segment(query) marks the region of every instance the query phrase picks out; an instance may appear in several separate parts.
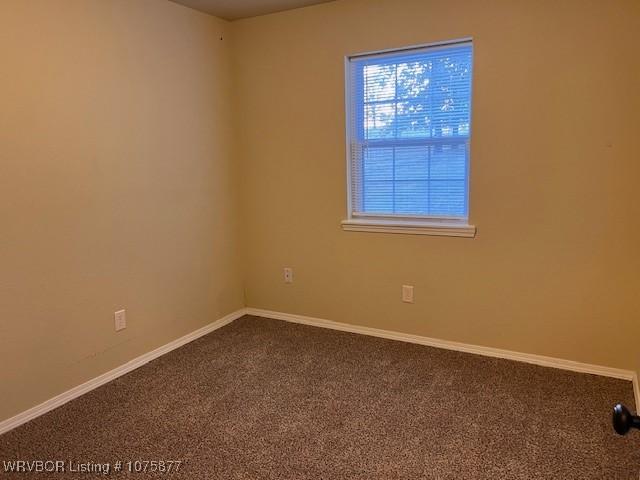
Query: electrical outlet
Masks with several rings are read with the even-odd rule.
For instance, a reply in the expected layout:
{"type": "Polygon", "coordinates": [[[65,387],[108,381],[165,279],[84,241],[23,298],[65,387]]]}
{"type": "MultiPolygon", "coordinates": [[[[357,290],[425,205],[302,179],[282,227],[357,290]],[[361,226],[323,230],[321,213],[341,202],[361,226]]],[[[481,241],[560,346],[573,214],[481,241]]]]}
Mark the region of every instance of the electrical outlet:
{"type": "Polygon", "coordinates": [[[284,282],[287,283],[293,283],[293,269],[289,267],[285,267],[284,270],[284,282]]]}
{"type": "Polygon", "coordinates": [[[126,312],[125,310],[121,310],[114,313],[115,329],[117,332],[126,328],[126,312]]]}
{"type": "Polygon", "coordinates": [[[408,303],[414,303],[414,287],[411,285],[403,285],[402,288],[402,301],[408,303]]]}

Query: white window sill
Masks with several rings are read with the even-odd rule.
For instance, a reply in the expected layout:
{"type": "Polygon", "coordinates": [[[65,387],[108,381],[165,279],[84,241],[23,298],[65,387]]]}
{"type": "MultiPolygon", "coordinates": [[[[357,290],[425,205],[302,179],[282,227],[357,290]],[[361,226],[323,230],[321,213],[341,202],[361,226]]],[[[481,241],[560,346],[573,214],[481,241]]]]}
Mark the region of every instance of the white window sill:
{"type": "Polygon", "coordinates": [[[384,220],[359,218],[341,221],[342,229],[346,231],[406,234],[461,237],[474,238],[476,233],[476,227],[465,223],[416,220],[404,220],[400,219],[394,220],[384,220]]]}

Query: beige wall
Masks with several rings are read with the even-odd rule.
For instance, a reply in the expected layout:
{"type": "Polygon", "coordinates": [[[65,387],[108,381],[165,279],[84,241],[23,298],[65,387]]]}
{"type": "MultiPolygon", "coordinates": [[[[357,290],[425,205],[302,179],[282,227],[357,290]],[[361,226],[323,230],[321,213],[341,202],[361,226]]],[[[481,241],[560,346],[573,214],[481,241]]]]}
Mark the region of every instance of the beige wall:
{"type": "Polygon", "coordinates": [[[227,23],[164,0],[1,0],[0,13],[0,421],[244,306],[238,255],[235,174],[230,155],[229,48],[227,23]],[[120,333],[114,332],[113,311],[126,307],[129,327],[120,333]]]}
{"type": "Polygon", "coordinates": [[[347,0],[233,23],[239,160],[242,164],[246,292],[249,306],[615,367],[639,370],[640,302],[640,204],[637,187],[640,176],[640,73],[636,39],[640,26],[639,1],[530,1],[347,0]],[[469,239],[344,232],[339,223],[346,216],[343,57],[348,54],[458,38],[472,35],[475,45],[474,99],[470,205],[471,221],[478,226],[477,239],[469,239]],[[402,283],[415,285],[416,304],[402,304],[399,297],[402,283]],[[294,267],[295,284],[285,285],[282,281],[282,267],[294,267]]]}
{"type": "Polygon", "coordinates": [[[0,307],[0,419],[7,418],[245,305],[256,307],[640,371],[639,333],[640,205],[636,197],[640,144],[640,77],[634,36],[640,29],[640,4],[634,1],[505,1],[346,0],[230,24],[162,0],[1,0],[0,5],[0,307]],[[342,232],[338,223],[345,217],[344,54],[464,37],[475,37],[474,136],[472,144],[471,219],[479,228],[477,239],[466,239],[342,232]],[[112,312],[127,308],[129,327],[115,334],[112,312]],[[416,286],[416,304],[400,303],[400,284],[416,286]],[[282,284],[282,267],[295,268],[295,284],[282,284]]]}

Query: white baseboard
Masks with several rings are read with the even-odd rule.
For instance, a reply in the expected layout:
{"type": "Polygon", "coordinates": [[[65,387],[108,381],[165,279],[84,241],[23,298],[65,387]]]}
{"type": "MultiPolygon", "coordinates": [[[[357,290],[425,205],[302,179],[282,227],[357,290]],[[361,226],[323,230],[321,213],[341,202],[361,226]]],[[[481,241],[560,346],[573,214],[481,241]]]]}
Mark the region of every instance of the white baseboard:
{"type": "Polygon", "coordinates": [[[636,408],[640,408],[640,388],[637,374],[633,371],[589,364],[568,360],[495,348],[480,346],[445,340],[373,328],[342,323],[311,317],[284,313],[254,308],[246,308],[246,314],[281,320],[336,330],[429,346],[492,357],[506,359],[548,367],[621,379],[633,382],[636,408]]]}
{"type": "Polygon", "coordinates": [[[523,353],[444,340],[342,323],[316,318],[253,308],[242,308],[214,322],[143,355],[50,399],[15,416],[0,422],[0,435],[9,431],[60,406],[163,355],[226,325],[247,314],[257,316],[360,334],[481,355],[512,360],[549,367],[616,378],[633,382],[636,410],[640,410],[640,384],[637,374],[632,371],[600,366],[543,356],[523,353]]]}
{"type": "Polygon", "coordinates": [[[229,314],[214,322],[138,357],[112,370],[90,380],[29,409],[10,418],[0,422],[0,435],[13,429],[66,403],[100,386],[136,369],[157,358],[230,323],[246,314],[246,309],[243,308],[229,314]]]}

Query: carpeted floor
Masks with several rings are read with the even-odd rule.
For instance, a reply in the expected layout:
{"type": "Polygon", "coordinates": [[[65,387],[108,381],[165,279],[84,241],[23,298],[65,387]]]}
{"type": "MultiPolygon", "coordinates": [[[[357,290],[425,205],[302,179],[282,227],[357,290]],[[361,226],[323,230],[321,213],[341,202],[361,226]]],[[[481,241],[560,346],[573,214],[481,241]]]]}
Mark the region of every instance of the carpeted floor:
{"type": "MultiPolygon", "coordinates": [[[[640,434],[636,431],[623,438],[614,434],[610,424],[610,409],[618,400],[634,407],[630,382],[552,369],[254,317],[245,317],[0,437],[0,460],[62,460],[68,465],[126,462],[131,461],[182,461],[178,473],[130,474],[133,478],[214,479],[445,479],[637,479],[640,468],[640,434]]],[[[79,473],[5,474],[0,464],[0,478],[81,478],[79,473]]],[[[127,473],[111,473],[111,477],[124,477],[127,473]]]]}

